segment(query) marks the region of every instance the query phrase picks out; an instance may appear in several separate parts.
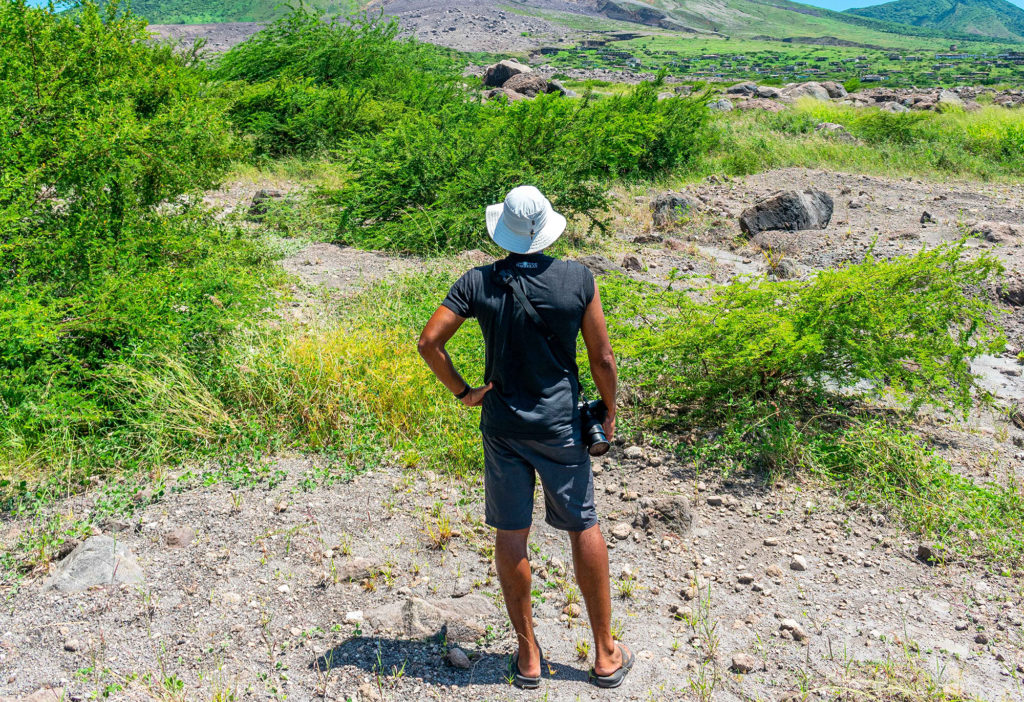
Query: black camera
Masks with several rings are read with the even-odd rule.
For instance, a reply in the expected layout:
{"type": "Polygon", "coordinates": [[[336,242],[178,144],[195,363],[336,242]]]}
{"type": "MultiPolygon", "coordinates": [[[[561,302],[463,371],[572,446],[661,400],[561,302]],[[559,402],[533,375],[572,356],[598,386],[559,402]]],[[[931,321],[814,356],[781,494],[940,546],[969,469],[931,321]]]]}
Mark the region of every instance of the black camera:
{"type": "Polygon", "coordinates": [[[602,399],[591,402],[580,402],[579,409],[581,419],[583,439],[587,443],[589,455],[596,457],[603,456],[611,447],[603,428],[603,423],[607,416],[607,408],[602,399]]]}

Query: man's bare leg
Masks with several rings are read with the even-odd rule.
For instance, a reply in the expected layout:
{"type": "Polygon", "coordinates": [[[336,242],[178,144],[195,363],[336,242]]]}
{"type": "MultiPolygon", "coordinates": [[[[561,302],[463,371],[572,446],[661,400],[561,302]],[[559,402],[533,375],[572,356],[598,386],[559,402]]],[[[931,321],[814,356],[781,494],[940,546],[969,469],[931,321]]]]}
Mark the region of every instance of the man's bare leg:
{"type": "Polygon", "coordinates": [[[599,527],[596,525],[582,532],[569,532],[576,578],[586,606],[595,643],[595,661],[594,672],[599,676],[608,676],[622,666],[622,653],[616,645],[611,633],[611,607],[609,566],[607,546],[599,527]]]}
{"type": "MultiPolygon", "coordinates": [[[[530,528],[512,531],[497,530],[495,545],[495,564],[509,618],[517,634],[519,649],[519,672],[525,676],[534,677],[541,675],[541,663],[533,629],[531,593],[531,573],[527,549],[528,537],[530,528]]],[[[605,569],[607,581],[607,563],[605,569]]]]}

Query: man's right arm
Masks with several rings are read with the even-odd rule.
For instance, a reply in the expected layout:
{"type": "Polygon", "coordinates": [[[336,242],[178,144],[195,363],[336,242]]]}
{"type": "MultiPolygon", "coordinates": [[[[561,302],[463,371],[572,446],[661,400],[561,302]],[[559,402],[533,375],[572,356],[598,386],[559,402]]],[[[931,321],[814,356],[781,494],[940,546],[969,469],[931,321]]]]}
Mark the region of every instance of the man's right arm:
{"type": "Polygon", "coordinates": [[[582,323],[581,330],[588,355],[592,376],[603,401],[608,409],[608,416],[603,426],[609,440],[613,439],[615,427],[617,383],[617,368],[610,342],[598,288],[595,280],[594,296],[585,311],[582,323]]]}

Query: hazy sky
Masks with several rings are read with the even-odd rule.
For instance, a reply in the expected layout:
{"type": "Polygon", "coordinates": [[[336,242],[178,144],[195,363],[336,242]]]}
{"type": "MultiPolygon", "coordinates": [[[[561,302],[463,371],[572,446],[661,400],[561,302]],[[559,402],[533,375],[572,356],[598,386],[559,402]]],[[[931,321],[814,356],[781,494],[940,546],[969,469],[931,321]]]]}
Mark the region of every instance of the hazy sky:
{"type": "MultiPolygon", "coordinates": [[[[863,7],[880,4],[889,0],[796,0],[799,2],[835,10],[844,10],[850,8],[854,8],[863,7]]],[[[1010,0],[1008,1],[1019,6],[1024,7],[1024,0],[1010,0]]]]}

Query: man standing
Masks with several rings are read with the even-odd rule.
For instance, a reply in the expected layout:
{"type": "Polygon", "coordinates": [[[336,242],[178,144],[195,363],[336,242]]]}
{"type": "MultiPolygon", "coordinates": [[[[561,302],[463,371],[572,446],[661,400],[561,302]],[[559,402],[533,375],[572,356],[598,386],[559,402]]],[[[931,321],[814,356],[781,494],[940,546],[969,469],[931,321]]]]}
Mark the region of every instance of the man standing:
{"type": "Polygon", "coordinates": [[[615,429],[617,371],[596,283],[590,271],[579,263],[558,260],[541,253],[561,236],[567,224],[536,187],[522,186],[509,191],[504,203],[487,207],[486,224],[492,240],[511,254],[499,262],[470,270],[456,282],[421,334],[418,351],[441,382],[467,407],[482,407],[481,427],[484,449],[486,524],[496,529],[495,560],[507,610],[518,637],[518,651],[511,660],[513,680],[520,687],[535,688],[540,686],[541,652],[533,632],[530,567],[527,546],[532,519],[535,479],[539,475],[543,488],[547,524],[569,533],[576,576],[588,613],[595,642],[595,662],[590,679],[602,687],[618,687],[633,665],[633,654],[611,637],[611,605],[607,545],[597,523],[590,458],[582,433],[576,367],[568,368],[559,359],[576,359],[576,337],[582,332],[596,386],[608,411],[602,428],[610,441],[615,429]],[[444,346],[470,316],[478,319],[486,344],[484,385],[472,388],[456,370],[444,346]],[[542,329],[510,289],[509,279],[525,296],[546,328],[542,329]]]}

